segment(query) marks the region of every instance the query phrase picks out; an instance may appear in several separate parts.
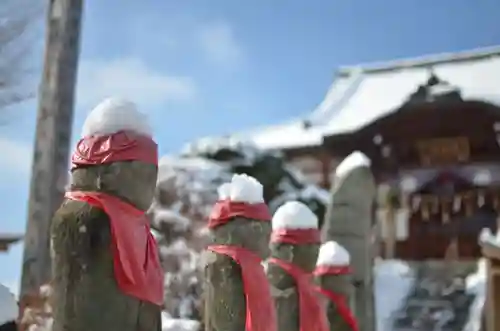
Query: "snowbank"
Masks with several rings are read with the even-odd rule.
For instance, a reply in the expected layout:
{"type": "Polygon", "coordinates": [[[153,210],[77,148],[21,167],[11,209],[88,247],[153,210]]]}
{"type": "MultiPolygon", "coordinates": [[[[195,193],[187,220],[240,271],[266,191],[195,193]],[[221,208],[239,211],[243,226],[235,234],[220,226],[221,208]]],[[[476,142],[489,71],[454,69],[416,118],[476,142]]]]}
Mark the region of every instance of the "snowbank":
{"type": "Polygon", "coordinates": [[[483,308],[485,302],[486,292],[486,259],[483,258],[478,261],[477,269],[475,273],[469,275],[466,280],[466,287],[468,292],[475,295],[475,298],[470,307],[469,312],[469,318],[463,330],[464,331],[479,331],[481,328],[481,324],[483,308]]]}
{"type": "Polygon", "coordinates": [[[392,329],[392,316],[400,309],[412,286],[414,278],[411,268],[405,262],[396,260],[385,260],[377,259],[375,265],[374,271],[375,281],[375,296],[377,327],[377,331],[387,331],[392,329]]]}
{"type": "Polygon", "coordinates": [[[180,319],[174,319],[169,316],[165,313],[163,313],[162,316],[162,331],[198,331],[200,328],[200,324],[199,322],[194,320],[180,319]]]}

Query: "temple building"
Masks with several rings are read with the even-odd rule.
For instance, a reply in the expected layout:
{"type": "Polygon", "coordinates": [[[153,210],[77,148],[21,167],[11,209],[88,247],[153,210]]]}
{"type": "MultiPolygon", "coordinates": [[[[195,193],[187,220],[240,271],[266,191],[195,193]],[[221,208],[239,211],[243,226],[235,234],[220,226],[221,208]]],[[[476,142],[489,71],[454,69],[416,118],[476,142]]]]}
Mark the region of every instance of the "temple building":
{"type": "Polygon", "coordinates": [[[339,68],[324,99],[310,115],[304,118],[235,135],[236,139],[249,139],[262,148],[282,151],[289,162],[303,171],[311,181],[324,187],[330,187],[331,175],[339,162],[350,153],[356,150],[362,151],[371,159],[373,171],[379,187],[377,210],[385,245],[393,246],[392,250],[384,250],[386,256],[412,260],[441,259],[452,244],[456,247],[460,259],[475,259],[482,255],[477,239],[480,231],[485,226],[496,232],[500,205],[500,46],[458,53],[427,56],[421,58],[339,68]]]}

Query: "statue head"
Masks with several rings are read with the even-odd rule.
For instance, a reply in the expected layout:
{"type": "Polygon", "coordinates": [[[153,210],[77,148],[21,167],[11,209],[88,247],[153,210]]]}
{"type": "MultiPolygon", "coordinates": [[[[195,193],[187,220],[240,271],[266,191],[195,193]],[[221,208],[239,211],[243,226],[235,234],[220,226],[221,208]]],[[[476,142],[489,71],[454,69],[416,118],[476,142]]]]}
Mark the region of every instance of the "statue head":
{"type": "Polygon", "coordinates": [[[140,113],[134,103],[121,99],[111,98],[105,100],[92,110],[84,124],[81,138],[76,147],[71,159],[72,164],[70,189],[82,191],[97,191],[107,193],[118,197],[142,210],[147,210],[152,202],[156,186],[158,154],[157,145],[152,138],[151,130],[144,114],[140,113]]]}

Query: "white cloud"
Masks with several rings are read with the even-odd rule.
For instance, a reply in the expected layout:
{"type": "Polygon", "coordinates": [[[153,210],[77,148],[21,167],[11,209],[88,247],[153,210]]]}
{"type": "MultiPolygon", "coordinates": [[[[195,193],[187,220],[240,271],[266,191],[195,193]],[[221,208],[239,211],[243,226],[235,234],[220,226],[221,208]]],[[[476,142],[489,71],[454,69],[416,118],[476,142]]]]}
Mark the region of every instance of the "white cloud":
{"type": "Polygon", "coordinates": [[[125,97],[147,108],[162,105],[168,102],[178,102],[189,101],[195,98],[196,92],[196,87],[194,81],[189,77],[166,75],[147,66],[141,59],[135,58],[123,58],[110,61],[82,61],[79,70],[79,77],[77,89],[77,105],[86,108],[93,106],[102,99],[111,96],[120,96],[125,97]]]}
{"type": "Polygon", "coordinates": [[[222,22],[215,22],[201,27],[199,31],[199,40],[201,48],[210,60],[223,65],[232,65],[241,62],[244,56],[243,51],[234,34],[232,27],[226,23],[222,22]]]}
{"type": "Polygon", "coordinates": [[[31,169],[31,165],[33,150],[32,146],[22,141],[10,139],[4,137],[0,137],[0,150],[5,157],[2,157],[2,161],[0,163],[0,168],[10,174],[29,174],[31,169]]]}

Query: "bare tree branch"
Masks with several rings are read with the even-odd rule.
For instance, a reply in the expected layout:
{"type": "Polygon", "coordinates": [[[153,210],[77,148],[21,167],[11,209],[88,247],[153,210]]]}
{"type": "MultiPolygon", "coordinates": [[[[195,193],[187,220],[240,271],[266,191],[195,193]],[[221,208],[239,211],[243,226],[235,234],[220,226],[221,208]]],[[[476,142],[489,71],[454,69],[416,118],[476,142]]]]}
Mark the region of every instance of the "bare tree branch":
{"type": "Polygon", "coordinates": [[[40,2],[36,0],[1,0],[0,5],[0,110],[24,101],[33,97],[35,93],[31,80],[31,75],[34,68],[33,63],[37,63],[33,59],[32,52],[36,39],[37,26],[40,22],[42,7],[40,2]]]}

